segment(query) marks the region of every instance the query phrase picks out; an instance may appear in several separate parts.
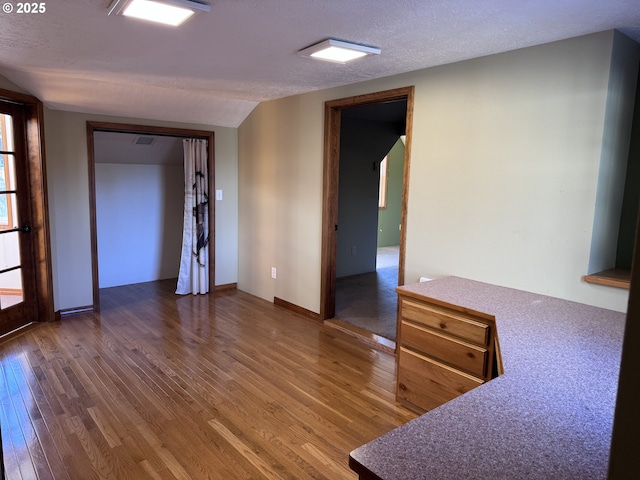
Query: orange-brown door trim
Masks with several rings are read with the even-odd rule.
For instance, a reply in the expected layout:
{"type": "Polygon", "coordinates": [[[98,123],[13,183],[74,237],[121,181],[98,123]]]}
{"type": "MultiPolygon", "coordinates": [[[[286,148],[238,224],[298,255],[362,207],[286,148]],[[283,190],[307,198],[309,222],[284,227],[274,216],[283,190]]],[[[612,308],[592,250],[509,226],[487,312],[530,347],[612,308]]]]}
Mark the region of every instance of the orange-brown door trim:
{"type": "Polygon", "coordinates": [[[406,228],[410,159],[411,153],[411,137],[413,117],[414,86],[395,89],[329,101],[325,102],[324,121],[324,147],[323,192],[322,244],[321,259],[321,294],[320,315],[321,321],[335,317],[336,259],[338,204],[338,194],[340,127],[341,111],[347,108],[365,105],[407,99],[405,157],[403,179],[400,247],[398,273],[398,285],[404,284],[406,228]]]}

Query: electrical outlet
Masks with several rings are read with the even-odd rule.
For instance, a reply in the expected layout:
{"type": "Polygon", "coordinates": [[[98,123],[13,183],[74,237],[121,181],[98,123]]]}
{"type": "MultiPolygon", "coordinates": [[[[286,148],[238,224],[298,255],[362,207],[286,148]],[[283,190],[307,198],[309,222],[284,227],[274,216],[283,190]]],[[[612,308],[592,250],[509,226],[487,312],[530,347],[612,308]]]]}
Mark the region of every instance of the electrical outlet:
{"type": "Polygon", "coordinates": [[[351,249],[351,255],[355,255],[356,253],[356,246],[352,246],[351,249]]]}
{"type": "Polygon", "coordinates": [[[272,267],[271,270],[271,277],[272,279],[276,279],[277,277],[277,272],[276,267],[272,267]]]}
{"type": "Polygon", "coordinates": [[[216,191],[216,200],[218,201],[222,201],[223,199],[223,191],[219,189],[217,190],[216,191]]]}

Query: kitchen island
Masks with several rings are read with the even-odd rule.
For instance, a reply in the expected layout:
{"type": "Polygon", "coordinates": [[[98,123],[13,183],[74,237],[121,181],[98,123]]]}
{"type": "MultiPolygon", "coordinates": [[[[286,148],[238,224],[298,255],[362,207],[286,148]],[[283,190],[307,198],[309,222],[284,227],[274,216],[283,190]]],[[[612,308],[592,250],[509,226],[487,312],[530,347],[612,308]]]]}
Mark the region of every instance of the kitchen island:
{"type": "Polygon", "coordinates": [[[420,296],[495,316],[499,347],[504,373],[484,384],[351,452],[348,464],[363,479],[427,479],[606,479],[624,328],[625,314],[564,300],[455,277],[399,287],[400,293],[420,296]]]}

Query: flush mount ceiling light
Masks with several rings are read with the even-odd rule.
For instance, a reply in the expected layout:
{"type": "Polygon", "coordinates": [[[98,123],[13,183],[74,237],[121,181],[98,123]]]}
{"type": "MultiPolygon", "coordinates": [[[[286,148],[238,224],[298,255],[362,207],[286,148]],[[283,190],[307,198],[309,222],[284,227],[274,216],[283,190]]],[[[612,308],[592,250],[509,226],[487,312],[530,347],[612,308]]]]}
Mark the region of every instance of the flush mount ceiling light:
{"type": "Polygon", "coordinates": [[[190,0],[114,0],[109,8],[108,15],[114,14],[147,20],[173,26],[179,26],[195,14],[203,11],[209,12],[211,6],[190,0]]]}
{"type": "Polygon", "coordinates": [[[313,45],[299,51],[300,55],[331,62],[343,64],[356,59],[369,55],[377,55],[382,52],[379,48],[352,43],[334,39],[328,39],[324,41],[313,45]]]}

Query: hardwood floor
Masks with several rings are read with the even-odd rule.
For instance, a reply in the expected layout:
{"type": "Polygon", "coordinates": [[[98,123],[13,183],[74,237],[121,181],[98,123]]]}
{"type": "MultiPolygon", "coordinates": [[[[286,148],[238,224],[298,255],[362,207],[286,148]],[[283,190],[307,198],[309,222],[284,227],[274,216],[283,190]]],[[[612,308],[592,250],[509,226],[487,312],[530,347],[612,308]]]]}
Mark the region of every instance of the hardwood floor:
{"type": "Polygon", "coordinates": [[[357,478],[348,467],[348,453],[353,449],[416,417],[412,412],[394,403],[395,357],[362,345],[340,332],[242,292],[224,292],[198,297],[173,295],[173,282],[163,281],[101,290],[101,312],[38,326],[0,346],[0,418],[7,479],[309,479],[357,478]]]}

